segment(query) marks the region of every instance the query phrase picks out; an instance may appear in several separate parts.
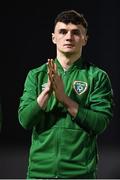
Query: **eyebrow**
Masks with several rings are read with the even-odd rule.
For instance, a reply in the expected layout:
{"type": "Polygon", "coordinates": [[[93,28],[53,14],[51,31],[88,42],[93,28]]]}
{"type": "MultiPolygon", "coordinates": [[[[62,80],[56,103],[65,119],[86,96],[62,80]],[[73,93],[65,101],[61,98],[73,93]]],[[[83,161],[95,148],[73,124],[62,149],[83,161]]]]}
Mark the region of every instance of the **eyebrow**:
{"type": "MultiPolygon", "coordinates": [[[[72,33],[81,34],[81,30],[77,29],[72,29],[71,31],[72,33]]],[[[65,28],[62,28],[58,30],[60,33],[64,32],[68,32],[69,30],[65,28]]]]}

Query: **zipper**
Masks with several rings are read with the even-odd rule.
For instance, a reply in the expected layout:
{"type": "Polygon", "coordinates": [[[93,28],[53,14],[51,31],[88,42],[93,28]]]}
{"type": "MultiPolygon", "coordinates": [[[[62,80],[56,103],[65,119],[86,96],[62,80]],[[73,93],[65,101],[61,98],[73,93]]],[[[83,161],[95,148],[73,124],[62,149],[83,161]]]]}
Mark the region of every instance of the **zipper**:
{"type": "Polygon", "coordinates": [[[56,166],[55,170],[56,168],[55,173],[55,178],[59,177],[58,176],[58,172],[59,170],[58,165],[58,161],[59,147],[59,140],[58,142],[59,134],[59,128],[60,127],[56,128],[56,163],[55,168],[56,166]]]}
{"type": "Polygon", "coordinates": [[[62,138],[61,140],[62,136],[62,129],[60,125],[57,130],[56,141],[56,167],[55,165],[56,169],[55,174],[55,178],[58,178],[60,173],[60,161],[59,163],[61,152],[61,142],[62,138]]]}

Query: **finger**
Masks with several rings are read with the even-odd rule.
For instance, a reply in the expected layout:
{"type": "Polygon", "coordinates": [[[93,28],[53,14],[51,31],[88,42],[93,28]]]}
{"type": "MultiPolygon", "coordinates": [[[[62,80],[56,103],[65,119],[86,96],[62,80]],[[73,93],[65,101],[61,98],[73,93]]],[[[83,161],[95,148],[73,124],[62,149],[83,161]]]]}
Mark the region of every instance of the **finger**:
{"type": "Polygon", "coordinates": [[[57,85],[54,81],[53,79],[52,84],[52,86],[55,91],[57,90],[57,85]]]}
{"type": "Polygon", "coordinates": [[[52,70],[51,65],[51,61],[52,60],[48,59],[48,72],[49,76],[52,76],[52,70]]]}
{"type": "Polygon", "coordinates": [[[55,73],[54,70],[54,64],[53,59],[48,59],[48,66],[51,74],[55,73]]]}
{"type": "Polygon", "coordinates": [[[57,87],[57,82],[54,74],[51,74],[53,75],[49,78],[51,78],[51,82],[52,84],[54,89],[58,88],[57,87]]]}
{"type": "Polygon", "coordinates": [[[48,63],[50,68],[53,69],[53,59],[48,59],[48,63]]]}
{"type": "Polygon", "coordinates": [[[54,62],[54,72],[57,73],[57,66],[54,62]]]}
{"type": "Polygon", "coordinates": [[[57,68],[55,62],[54,64],[54,60],[52,59],[49,60],[50,64],[50,67],[55,74],[57,68]]]}
{"type": "Polygon", "coordinates": [[[52,63],[52,59],[48,59],[48,64],[49,68],[52,68],[53,67],[52,63]]]}
{"type": "Polygon", "coordinates": [[[47,73],[50,78],[51,71],[50,73],[50,67],[49,62],[48,60],[47,67],[47,73]]]}
{"type": "Polygon", "coordinates": [[[51,62],[51,68],[54,69],[54,62],[52,58],[50,62],[51,62]]]}

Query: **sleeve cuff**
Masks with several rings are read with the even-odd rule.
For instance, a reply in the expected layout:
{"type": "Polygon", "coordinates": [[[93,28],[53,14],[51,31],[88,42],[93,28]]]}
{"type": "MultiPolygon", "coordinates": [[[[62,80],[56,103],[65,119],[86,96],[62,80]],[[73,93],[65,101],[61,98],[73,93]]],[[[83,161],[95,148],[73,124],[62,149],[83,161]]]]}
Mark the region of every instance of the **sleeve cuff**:
{"type": "Polygon", "coordinates": [[[87,112],[87,109],[83,109],[85,108],[79,106],[77,114],[75,118],[73,118],[73,121],[80,121],[78,122],[83,123],[85,121],[87,114],[88,110],[87,112]]]}

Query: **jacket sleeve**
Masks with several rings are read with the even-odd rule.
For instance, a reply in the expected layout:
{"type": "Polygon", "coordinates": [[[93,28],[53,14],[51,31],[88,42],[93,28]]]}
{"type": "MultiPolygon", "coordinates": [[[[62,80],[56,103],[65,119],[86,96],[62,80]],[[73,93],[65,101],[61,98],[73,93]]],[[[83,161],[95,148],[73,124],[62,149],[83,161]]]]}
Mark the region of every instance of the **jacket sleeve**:
{"type": "Polygon", "coordinates": [[[104,131],[108,125],[111,118],[112,118],[113,114],[113,92],[111,87],[111,83],[109,78],[107,74],[106,73],[102,73],[101,75],[94,77],[93,84],[93,89],[89,96],[89,101],[88,105],[84,106],[82,106],[82,103],[79,107],[78,112],[74,120],[82,127],[90,133],[97,134],[98,134],[104,131]]]}
{"type": "Polygon", "coordinates": [[[18,112],[19,121],[22,126],[26,129],[30,129],[35,125],[37,124],[40,119],[41,116],[44,115],[44,111],[42,111],[42,110],[38,104],[37,102],[37,98],[38,94],[37,95],[38,90],[37,92],[37,86],[38,88],[36,77],[34,72],[32,71],[30,71],[27,76],[24,86],[24,89],[22,97],[20,98],[20,102],[18,112]]]}

